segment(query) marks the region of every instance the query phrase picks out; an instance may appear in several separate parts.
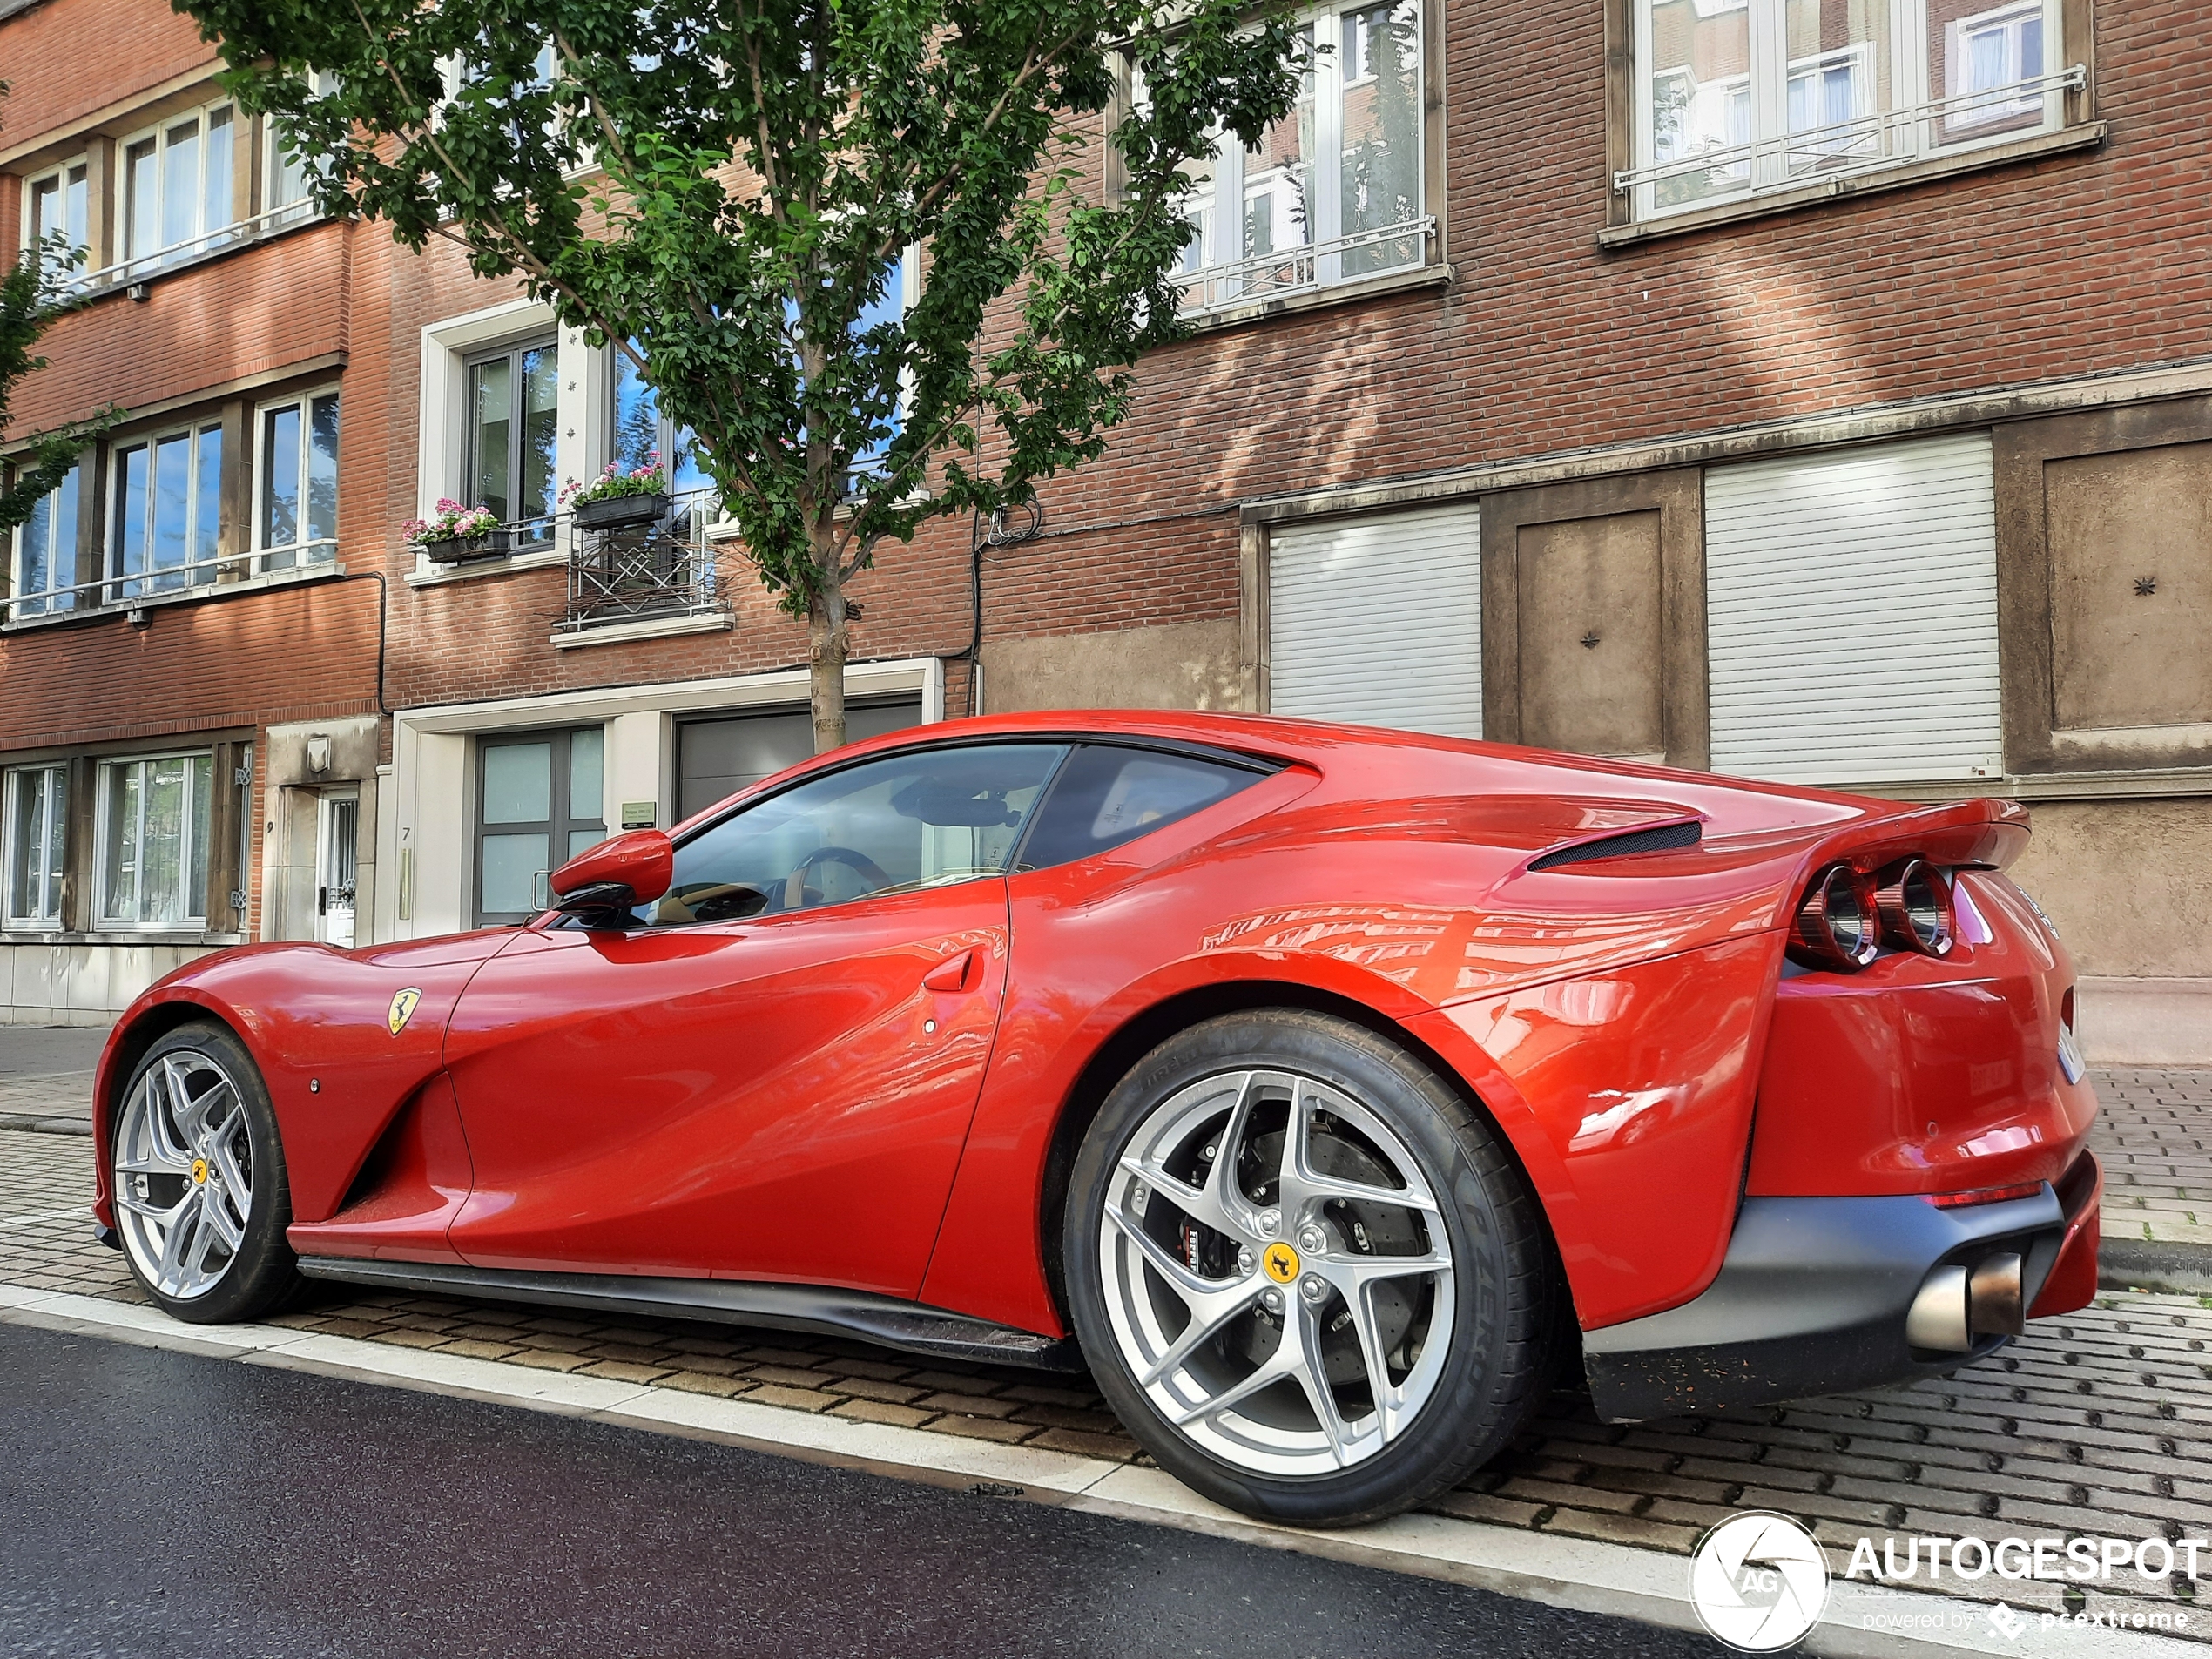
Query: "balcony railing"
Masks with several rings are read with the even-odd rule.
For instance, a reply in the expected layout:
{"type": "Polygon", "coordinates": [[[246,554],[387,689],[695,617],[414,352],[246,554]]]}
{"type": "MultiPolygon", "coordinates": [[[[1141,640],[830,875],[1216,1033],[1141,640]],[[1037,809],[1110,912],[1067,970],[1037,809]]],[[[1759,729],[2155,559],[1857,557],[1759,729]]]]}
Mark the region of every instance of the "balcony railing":
{"type": "Polygon", "coordinates": [[[335,562],[337,542],[326,540],[284,549],[260,550],[134,572],[119,573],[91,581],[0,597],[0,627],[72,617],[88,617],[212,591],[252,579],[312,573],[335,562]]]}
{"type": "Polygon", "coordinates": [[[55,287],[66,293],[86,293],[133,286],[165,272],[234,246],[258,240],[316,216],[313,201],[303,199],[275,207],[179,242],[105,266],[83,272],[55,271],[52,280],[55,287]]]}
{"type": "Polygon", "coordinates": [[[1433,217],[1422,217],[1311,244],[1283,248],[1231,263],[1204,267],[1182,279],[1183,314],[1195,316],[1422,264],[1436,222],[1433,217]]]}
{"type": "Polygon", "coordinates": [[[567,607],[556,632],[572,635],[619,624],[722,614],[725,609],[718,593],[713,530],[720,522],[717,493],[711,489],[673,496],[664,515],[647,522],[604,529],[585,529],[567,515],[557,522],[569,541],[567,607]]]}
{"type": "Polygon", "coordinates": [[[1660,212],[1787,190],[1893,166],[2013,134],[2041,120],[2047,94],[2074,91],[2086,84],[2087,68],[2078,64],[2064,71],[1825,125],[1719,147],[1614,172],[1613,189],[1620,194],[1677,181],[1702,180],[1704,190],[1656,205],[1660,212]]]}

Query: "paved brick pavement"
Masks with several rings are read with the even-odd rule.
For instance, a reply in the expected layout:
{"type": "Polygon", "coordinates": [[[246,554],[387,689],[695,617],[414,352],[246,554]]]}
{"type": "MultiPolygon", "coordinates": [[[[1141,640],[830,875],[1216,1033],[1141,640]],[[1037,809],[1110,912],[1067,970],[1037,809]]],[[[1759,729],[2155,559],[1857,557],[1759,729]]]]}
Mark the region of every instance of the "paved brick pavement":
{"type": "Polygon", "coordinates": [[[2105,1171],[2107,1190],[2103,1218],[2105,1236],[2161,1244],[2212,1247],[2212,1071],[2104,1070],[2094,1075],[2101,1109],[2094,1143],[2105,1171]]]}
{"type": "MultiPolygon", "coordinates": [[[[1934,1537],[2203,1537],[2212,1519],[2212,1298],[2120,1292],[2065,1320],[2040,1322],[2001,1355],[1929,1382],[1708,1419],[1607,1426],[1573,1393],[1561,1393],[1500,1460],[1433,1507],[1453,1516],[1687,1554],[1704,1529],[1738,1508],[1765,1507],[1799,1516],[1844,1563],[1858,1541],[1934,1537]]],[[[750,1333],[729,1326],[562,1313],[495,1303],[324,1288],[278,1323],[374,1341],[1121,1460],[1145,1461],[1086,1379],[909,1358],[836,1339],[750,1333]]],[[[84,1136],[0,1130],[0,1282],[142,1302],[118,1254],[93,1243],[83,1211],[91,1180],[84,1136]]],[[[2200,1585],[2177,1575],[2148,1582],[2127,1571],[2107,1593],[1988,1577],[1940,1585],[1947,1593],[2027,1609],[2195,1605],[2200,1585]]],[[[2212,1608],[2199,1622],[2212,1639],[2212,1608]]]]}

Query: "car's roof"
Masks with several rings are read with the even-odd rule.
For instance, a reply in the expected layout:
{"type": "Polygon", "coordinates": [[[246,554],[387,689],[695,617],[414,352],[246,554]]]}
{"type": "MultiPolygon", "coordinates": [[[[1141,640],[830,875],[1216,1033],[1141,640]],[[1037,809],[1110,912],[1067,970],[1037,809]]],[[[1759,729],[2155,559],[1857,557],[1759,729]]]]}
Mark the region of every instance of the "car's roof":
{"type": "MultiPolygon", "coordinates": [[[[1057,709],[969,717],[899,728],[806,759],[740,791],[738,799],[767,792],[815,770],[914,746],[1029,737],[1115,738],[1197,745],[1285,762],[1303,762],[1325,771],[1346,760],[1371,760],[1387,769],[1406,768],[1406,788],[1417,792],[1437,786],[1463,790],[1490,788],[1517,793],[1673,799],[1695,812],[1716,793],[1820,802],[1835,808],[1882,811],[1888,804],[1824,792],[1441,735],[1288,717],[1174,710],[1057,709]]],[[[685,826],[725,811],[725,800],[685,820],[685,826]]]]}

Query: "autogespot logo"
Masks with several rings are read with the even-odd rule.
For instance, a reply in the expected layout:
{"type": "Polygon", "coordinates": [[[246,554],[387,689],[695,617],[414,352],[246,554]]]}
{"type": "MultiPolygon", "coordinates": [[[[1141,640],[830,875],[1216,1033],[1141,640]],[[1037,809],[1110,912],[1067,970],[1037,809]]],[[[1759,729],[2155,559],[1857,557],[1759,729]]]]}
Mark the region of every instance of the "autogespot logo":
{"type": "Polygon", "coordinates": [[[1805,1528],[1788,1517],[1767,1512],[1749,1512],[1735,1515],[1709,1530],[1696,1547],[1690,1567],[1689,1592],[1694,1608],[1708,1632],[1730,1647],[1752,1654],[1775,1652],[1797,1643],[1811,1631],[1826,1605],[1830,1575],[1823,1548],[1805,1528]]]}

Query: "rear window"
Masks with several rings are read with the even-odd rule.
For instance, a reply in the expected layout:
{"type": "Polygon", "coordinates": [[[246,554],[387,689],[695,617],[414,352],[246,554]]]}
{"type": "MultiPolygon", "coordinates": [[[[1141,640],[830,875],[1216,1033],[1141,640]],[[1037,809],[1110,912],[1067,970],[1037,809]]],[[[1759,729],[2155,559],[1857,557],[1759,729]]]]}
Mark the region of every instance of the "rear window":
{"type": "Polygon", "coordinates": [[[1020,869],[1046,868],[1104,852],[1223,799],[1257,781],[1262,774],[1246,767],[1184,754],[1103,745],[1085,745],[1070,757],[1054,782],[1020,859],[1020,869]]]}

